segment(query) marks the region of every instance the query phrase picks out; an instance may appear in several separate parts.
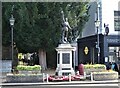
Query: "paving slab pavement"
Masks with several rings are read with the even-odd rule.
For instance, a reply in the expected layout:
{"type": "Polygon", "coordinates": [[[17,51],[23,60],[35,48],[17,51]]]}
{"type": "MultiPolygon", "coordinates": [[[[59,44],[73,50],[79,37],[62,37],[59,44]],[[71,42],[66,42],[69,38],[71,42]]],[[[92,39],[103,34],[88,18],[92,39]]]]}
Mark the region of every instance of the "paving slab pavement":
{"type": "MultiPolygon", "coordinates": [[[[76,81],[72,81],[68,82],[70,81],[58,82],[48,82],[44,81],[46,82],[31,83],[3,83],[6,81],[5,77],[5,73],[2,78],[2,84],[1,82],[0,86],[3,85],[53,85],[53,84],[57,85],[66,84],[64,85],[69,84],[69,85],[72,84],[98,84],[111,83],[109,84],[114,83],[120,83],[120,80],[110,80],[102,81],[98,81],[84,80],[76,81]]],[[[51,75],[55,75],[55,69],[48,69],[41,72],[47,74],[51,75]]]]}
{"type": "Polygon", "coordinates": [[[4,83],[0,84],[0,86],[20,86],[25,85],[23,86],[34,85],[72,85],[85,84],[113,84],[118,83],[118,80],[110,80],[108,81],[74,81],[68,82],[70,81],[62,82],[45,82],[31,83],[4,83]]]}

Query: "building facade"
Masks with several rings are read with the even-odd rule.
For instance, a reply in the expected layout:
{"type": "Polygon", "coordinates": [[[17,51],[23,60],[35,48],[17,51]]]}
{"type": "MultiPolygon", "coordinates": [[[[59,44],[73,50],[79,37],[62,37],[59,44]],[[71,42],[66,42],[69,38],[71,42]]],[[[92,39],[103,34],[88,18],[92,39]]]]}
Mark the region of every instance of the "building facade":
{"type": "Polygon", "coordinates": [[[90,16],[89,20],[86,25],[84,29],[82,34],[82,38],[79,38],[77,42],[78,42],[78,64],[81,63],[100,63],[113,62],[120,63],[120,0],[108,1],[110,0],[98,0],[98,2],[92,2],[90,3],[91,7],[89,11],[90,16]],[[96,13],[98,13],[97,19],[99,17],[100,25],[98,29],[98,33],[95,25],[96,17],[96,13]],[[99,49],[100,55],[98,59],[98,55],[98,38],[99,40],[99,45],[100,51],[99,49]],[[98,11],[97,9],[98,3],[100,6],[98,11]],[[108,32],[108,35],[105,34],[108,32]],[[98,37],[99,34],[99,39],[98,37]],[[108,27],[108,31],[107,29],[108,27]]]}
{"type": "MultiPolygon", "coordinates": [[[[119,22],[120,16],[119,18],[120,12],[120,0],[116,0],[109,2],[109,0],[98,0],[98,3],[100,6],[98,14],[99,12],[99,18],[101,23],[100,24],[99,33],[100,33],[104,34],[105,32],[104,24],[108,24],[109,26],[110,32],[109,30],[109,35],[118,35],[120,33],[120,29],[117,29],[115,28],[119,26],[120,27],[119,23],[120,21],[119,22]]],[[[85,27],[82,33],[82,37],[84,37],[96,34],[95,23],[94,23],[96,20],[97,4],[97,2],[91,2],[90,5],[89,16],[90,14],[89,20],[85,26],[85,27]]]]}
{"type": "MultiPolygon", "coordinates": [[[[100,39],[100,58],[99,63],[102,63],[103,64],[107,62],[113,62],[120,63],[120,35],[116,36],[117,35],[110,35],[106,36],[102,34],[99,34],[100,38],[99,41],[100,39]]],[[[91,36],[86,37],[79,39],[78,40],[78,62],[81,63],[98,63],[97,52],[96,43],[97,39],[97,35],[93,35],[91,36]]]]}

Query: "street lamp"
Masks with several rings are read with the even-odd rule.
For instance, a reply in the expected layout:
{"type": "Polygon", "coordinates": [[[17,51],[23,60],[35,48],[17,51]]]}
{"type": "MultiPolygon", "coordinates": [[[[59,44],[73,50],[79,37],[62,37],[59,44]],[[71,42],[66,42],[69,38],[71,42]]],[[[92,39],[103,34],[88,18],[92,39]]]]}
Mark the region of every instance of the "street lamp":
{"type": "Polygon", "coordinates": [[[97,54],[98,57],[98,64],[99,62],[100,56],[100,52],[99,39],[99,31],[100,21],[95,21],[95,25],[97,29],[97,46],[95,47],[99,50],[97,51],[98,55],[97,54]]]}
{"type": "Polygon", "coordinates": [[[13,47],[13,29],[15,20],[12,14],[11,17],[9,20],[11,28],[11,44],[12,48],[11,46],[11,52],[12,64],[12,71],[13,69],[13,52],[14,54],[13,47]]]}
{"type": "Polygon", "coordinates": [[[99,10],[100,6],[97,2],[97,18],[95,22],[95,26],[97,30],[97,46],[96,44],[97,52],[98,62],[99,64],[100,58],[100,52],[99,39],[99,28],[100,24],[99,15],[99,10]]]}

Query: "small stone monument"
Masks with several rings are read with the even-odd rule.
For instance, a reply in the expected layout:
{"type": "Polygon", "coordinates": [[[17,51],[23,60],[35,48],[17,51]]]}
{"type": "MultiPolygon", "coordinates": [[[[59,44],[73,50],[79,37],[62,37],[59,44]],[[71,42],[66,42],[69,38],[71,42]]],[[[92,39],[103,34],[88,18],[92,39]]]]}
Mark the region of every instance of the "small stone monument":
{"type": "Polygon", "coordinates": [[[72,65],[73,61],[72,63],[73,59],[73,54],[72,56],[73,52],[74,50],[75,52],[75,47],[73,47],[69,44],[61,44],[56,48],[57,54],[57,62],[56,75],[60,76],[65,75],[70,75],[68,74],[75,75],[74,69],[73,69],[72,65]]]}
{"type": "Polygon", "coordinates": [[[61,10],[63,22],[62,25],[62,30],[61,45],[60,43],[56,49],[57,53],[57,62],[56,75],[60,76],[65,75],[70,75],[68,74],[72,75],[76,75],[75,74],[72,64],[73,64],[73,57],[74,59],[73,53],[74,53],[76,48],[71,46],[70,42],[69,44],[67,37],[68,39],[68,32],[69,30],[67,29],[71,29],[71,28],[66,18],[66,21],[64,18],[64,12],[62,11],[61,10]]]}

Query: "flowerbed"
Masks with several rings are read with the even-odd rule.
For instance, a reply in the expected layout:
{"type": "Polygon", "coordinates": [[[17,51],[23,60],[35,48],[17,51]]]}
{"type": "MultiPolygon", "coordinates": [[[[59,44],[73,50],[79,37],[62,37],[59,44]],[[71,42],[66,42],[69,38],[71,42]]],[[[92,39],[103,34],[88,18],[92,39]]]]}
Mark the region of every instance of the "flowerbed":
{"type": "Polygon", "coordinates": [[[14,74],[10,73],[12,74],[7,74],[6,78],[6,82],[39,82],[43,80],[43,75],[41,73],[41,66],[40,65],[30,66],[19,65],[17,66],[18,74],[14,74]]]}
{"type": "MultiPolygon", "coordinates": [[[[71,81],[83,80],[87,79],[85,77],[80,75],[70,76],[70,77],[69,79],[69,76],[56,76],[52,75],[54,76],[49,76],[48,79],[50,81],[69,81],[69,80],[71,77],[71,81]]],[[[46,79],[45,78],[45,80],[46,80],[46,79]]]]}

